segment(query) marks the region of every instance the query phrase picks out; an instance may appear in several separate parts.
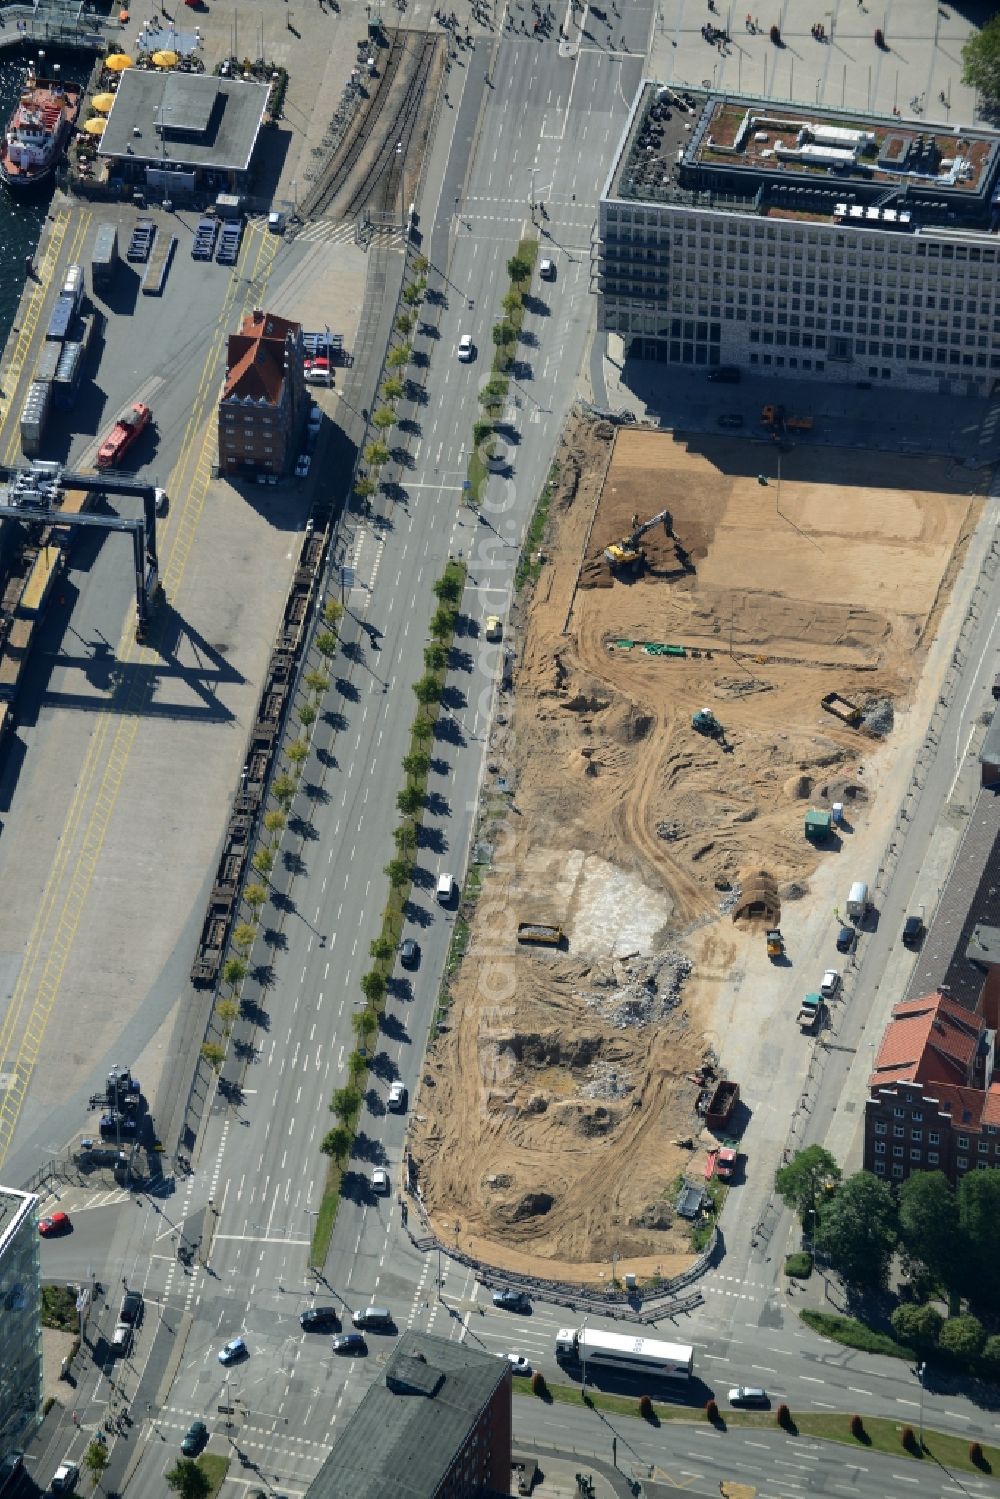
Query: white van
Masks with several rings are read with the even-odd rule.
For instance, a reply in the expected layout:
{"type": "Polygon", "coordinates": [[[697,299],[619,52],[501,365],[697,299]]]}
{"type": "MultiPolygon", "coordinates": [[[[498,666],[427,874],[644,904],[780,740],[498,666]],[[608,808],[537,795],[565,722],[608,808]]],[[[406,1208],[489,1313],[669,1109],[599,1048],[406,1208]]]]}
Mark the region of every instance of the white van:
{"type": "Polygon", "coordinates": [[[436,890],[436,898],[439,903],[446,906],[453,902],[456,891],[456,884],[453,876],[449,873],[442,873],[438,878],[436,890]]]}
{"type": "Polygon", "coordinates": [[[354,1311],[352,1318],[355,1327],[373,1329],[392,1327],[392,1316],[388,1309],[372,1305],[354,1311]]]}

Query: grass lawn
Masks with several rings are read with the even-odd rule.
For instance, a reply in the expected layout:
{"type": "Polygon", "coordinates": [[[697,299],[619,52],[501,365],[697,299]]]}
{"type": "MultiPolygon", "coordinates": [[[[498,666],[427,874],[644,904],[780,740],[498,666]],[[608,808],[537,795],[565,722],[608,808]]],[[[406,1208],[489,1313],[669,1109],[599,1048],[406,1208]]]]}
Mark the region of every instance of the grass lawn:
{"type": "MultiPolygon", "coordinates": [[[[866,1418],[863,1413],[866,1438],[858,1441],[850,1432],[851,1413],[840,1414],[808,1413],[791,1417],[798,1434],[842,1443],[861,1453],[874,1450],[916,1463],[925,1462],[954,1471],[1000,1476],[1000,1448],[983,1444],[984,1465],[978,1469],[969,1458],[969,1438],[924,1429],[924,1455],[916,1456],[901,1445],[900,1434],[908,1423],[879,1418],[866,1418]]],[[[607,1414],[640,1419],[638,1397],[623,1396],[588,1390],[587,1401],[593,1408],[607,1414]]],[[[726,1428],[776,1429],[775,1411],[737,1411],[720,1407],[721,1424],[726,1428]]],[[[531,1399],[550,1398],[553,1402],[574,1405],[582,1404],[580,1386],[548,1384],[546,1397],[534,1396],[530,1379],[517,1377],[513,1381],[514,1393],[531,1399]]],[[[653,1401],[654,1425],[665,1421],[703,1424],[706,1419],[700,1408],[653,1401]]],[[[795,1435],[790,1432],[789,1441],[795,1441],[795,1435]]]]}
{"type": "Polygon", "coordinates": [[[231,1459],[225,1455],[203,1453],[197,1460],[197,1465],[209,1480],[211,1487],[205,1499],[214,1499],[220,1488],[226,1476],[231,1459]]]}
{"type": "Polygon", "coordinates": [[[76,1294],[69,1291],[62,1285],[43,1285],[41,1293],[41,1322],[44,1327],[75,1332],[79,1330],[79,1315],[76,1309],[76,1294]]]}
{"type": "Polygon", "coordinates": [[[912,1363],[916,1358],[916,1352],[910,1347],[900,1343],[888,1334],[878,1332],[853,1318],[805,1309],[800,1312],[801,1320],[818,1334],[862,1351],[906,1360],[912,1363]]]}

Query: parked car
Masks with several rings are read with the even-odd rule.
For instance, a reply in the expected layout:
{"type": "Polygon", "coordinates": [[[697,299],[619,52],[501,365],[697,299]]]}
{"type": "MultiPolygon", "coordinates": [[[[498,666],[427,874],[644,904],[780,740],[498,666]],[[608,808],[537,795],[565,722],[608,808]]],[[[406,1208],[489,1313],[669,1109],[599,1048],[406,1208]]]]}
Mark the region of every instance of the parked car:
{"type": "Polygon", "coordinates": [[[720,427],[734,429],[738,429],[744,427],[744,419],[742,415],[737,413],[723,413],[718,416],[717,422],[720,427]]]}
{"type": "Polygon", "coordinates": [[[339,1354],[344,1353],[357,1354],[366,1352],[366,1345],[364,1337],[359,1332],[346,1332],[333,1338],[331,1344],[332,1351],[339,1354]]]}
{"type": "Polygon", "coordinates": [[[522,1312],[530,1310],[530,1301],[525,1293],[511,1288],[495,1289],[492,1294],[492,1304],[498,1308],[522,1312]]]}
{"type": "Polygon", "coordinates": [[[296,461],[294,473],[296,478],[303,478],[307,477],[310,471],[311,463],[311,456],[306,453],[300,455],[296,461]]]}
{"type": "Polygon", "coordinates": [[[530,1376],[532,1372],[532,1366],[525,1356],[515,1353],[508,1353],[506,1356],[514,1374],[524,1377],[530,1376]]]}
{"type": "Polygon", "coordinates": [[[229,1341],[219,1352],[217,1356],[220,1363],[226,1367],[249,1357],[249,1351],[242,1335],[229,1341]]]}
{"type": "Polygon", "coordinates": [[[390,1087],[387,1099],[387,1108],[394,1112],[401,1112],[405,1111],[407,1092],[405,1085],[400,1080],[394,1080],[390,1087]]]}
{"type": "Polygon", "coordinates": [[[902,931],[902,943],[908,947],[918,947],[923,940],[925,929],[922,917],[910,915],[905,919],[902,931]]]}
{"type": "Polygon", "coordinates": [[[307,1331],[320,1331],[339,1330],[340,1321],[336,1311],[332,1306],[316,1306],[304,1310],[299,1316],[300,1326],[307,1331]]]}
{"type": "Polygon", "coordinates": [[[854,950],[857,940],[857,933],[854,927],[847,925],[842,925],[839,929],[836,944],[838,952],[849,953],[854,950]]]}
{"type": "Polygon", "coordinates": [[[58,1467],[51,1481],[50,1488],[52,1492],[70,1492],[75,1488],[79,1477],[79,1466],[66,1458],[58,1467]]]}
{"type": "Polygon", "coordinates": [[[708,377],[709,381],[715,383],[739,383],[741,379],[741,372],[739,366],[721,365],[709,371],[708,377]]]}
{"type": "Polygon", "coordinates": [[[766,1391],[759,1387],[748,1387],[740,1386],[729,1390],[728,1400],[731,1405],[746,1406],[768,1406],[770,1401],[766,1391]]]}
{"type": "Polygon", "coordinates": [[[181,1443],[181,1453],[187,1457],[195,1457],[200,1453],[207,1442],[209,1434],[206,1424],[199,1420],[195,1420],[189,1427],[181,1443]]]}
{"type": "Polygon", "coordinates": [[[412,938],[406,938],[400,946],[400,962],[403,967],[409,969],[415,969],[419,966],[421,950],[418,942],[412,938]]]}
{"type": "Polygon", "coordinates": [[[38,1226],[39,1234],[43,1237],[55,1237],[71,1231],[72,1225],[69,1215],[61,1211],[59,1211],[40,1219],[38,1226]]]}
{"type": "Polygon", "coordinates": [[[457,357],[460,362],[472,362],[474,358],[474,347],[471,335],[465,334],[459,338],[457,353],[457,357]]]}
{"type": "Polygon", "coordinates": [[[375,1193],[382,1195],[387,1195],[390,1190],[390,1185],[388,1173],[384,1168],[378,1167],[373,1170],[372,1175],[372,1188],[375,1193]]]}
{"type": "Polygon", "coordinates": [[[823,978],[820,987],[820,993],[825,998],[833,998],[840,989],[841,977],[838,970],[831,968],[824,972],[823,978]]]}

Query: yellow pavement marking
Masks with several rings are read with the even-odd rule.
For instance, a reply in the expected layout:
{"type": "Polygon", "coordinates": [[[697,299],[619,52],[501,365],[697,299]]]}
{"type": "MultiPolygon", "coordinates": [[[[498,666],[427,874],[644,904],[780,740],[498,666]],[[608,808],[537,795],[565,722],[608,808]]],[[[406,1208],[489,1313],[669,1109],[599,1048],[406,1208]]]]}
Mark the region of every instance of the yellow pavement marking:
{"type": "MultiPolygon", "coordinates": [[[[69,958],[145,706],[155,686],[155,665],[160,655],[153,646],[138,648],[127,625],[115,656],[124,664],[136,659],[141,669],[132,674],[126,698],[120,706],[115,737],[105,753],[104,746],[112,716],[110,710],[99,719],[71,807],[0,1035],[0,1070],[13,1074],[0,1104],[0,1166],[6,1159],[69,958]],[[13,1067],[4,1067],[39,959],[39,949],[61,894],[63,898],[51,938],[46,942],[43,966],[13,1067]],[[104,769],[75,863],[64,879],[77,829],[100,764],[104,769]]],[[[173,475],[179,478],[191,458],[189,487],[181,505],[162,582],[168,595],[180,588],[197,532],[210,480],[216,432],[211,417],[221,372],[218,366],[230,331],[229,318],[242,293],[242,314],[259,304],[279,241],[254,225],[245,237],[246,253],[240,258],[244,267],[257,240],[253,277],[234,276],[219,316],[173,475]],[[202,424],[205,432],[195,450],[195,439],[202,424]]]]}

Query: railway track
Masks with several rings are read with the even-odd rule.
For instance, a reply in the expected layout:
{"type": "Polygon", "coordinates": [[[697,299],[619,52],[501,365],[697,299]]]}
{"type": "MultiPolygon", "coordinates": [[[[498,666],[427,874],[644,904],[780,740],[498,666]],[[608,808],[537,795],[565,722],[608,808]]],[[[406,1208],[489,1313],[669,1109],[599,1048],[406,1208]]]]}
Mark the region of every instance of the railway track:
{"type": "Polygon", "coordinates": [[[336,154],[321,178],[315,185],[303,205],[304,217],[322,216],[343,190],[373,134],[407,52],[407,45],[412,34],[395,32],[389,53],[380,72],[375,92],[370,98],[359,128],[348,141],[344,150],[336,154]]]}
{"type": "Polygon", "coordinates": [[[367,207],[385,210],[392,207],[399,189],[411,141],[419,116],[428,79],[439,44],[438,38],[427,38],[423,42],[413,75],[397,110],[390,130],[386,132],[373,162],[342,211],[345,218],[353,217],[367,207]]]}

